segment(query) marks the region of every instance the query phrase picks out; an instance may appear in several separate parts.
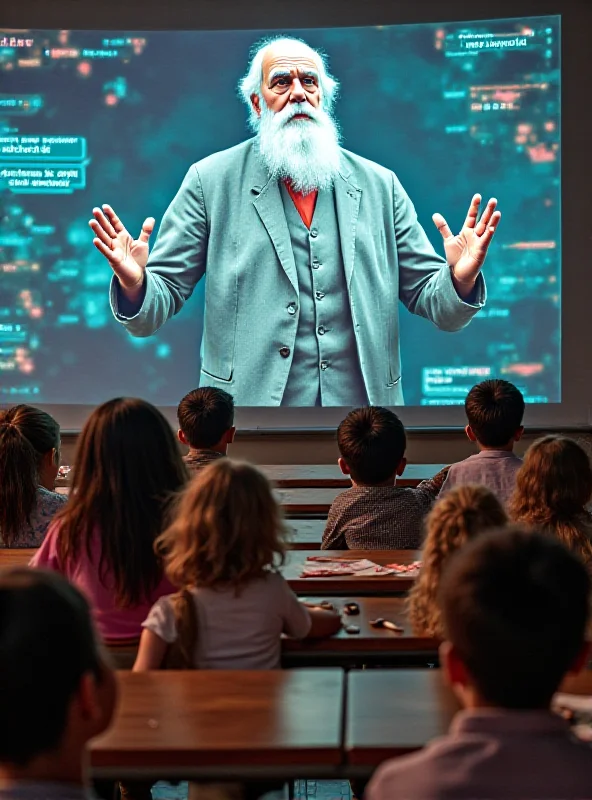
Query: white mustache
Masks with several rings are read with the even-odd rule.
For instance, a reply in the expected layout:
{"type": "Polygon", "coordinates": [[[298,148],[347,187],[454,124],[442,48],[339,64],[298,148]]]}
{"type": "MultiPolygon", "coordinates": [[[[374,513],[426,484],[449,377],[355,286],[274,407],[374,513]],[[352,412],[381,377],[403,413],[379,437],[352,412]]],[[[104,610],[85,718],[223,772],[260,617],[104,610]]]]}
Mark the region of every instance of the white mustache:
{"type": "Polygon", "coordinates": [[[295,116],[305,116],[314,122],[318,122],[318,118],[316,114],[316,110],[309,104],[300,103],[296,104],[290,105],[275,114],[279,126],[287,125],[295,116]]]}

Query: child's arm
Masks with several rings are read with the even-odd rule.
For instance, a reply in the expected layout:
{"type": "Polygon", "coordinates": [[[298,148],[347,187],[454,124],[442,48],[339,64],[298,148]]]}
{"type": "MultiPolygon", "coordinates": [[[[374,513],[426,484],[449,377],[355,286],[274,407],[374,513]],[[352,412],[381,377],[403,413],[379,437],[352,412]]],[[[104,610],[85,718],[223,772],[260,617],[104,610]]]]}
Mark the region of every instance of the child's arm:
{"type": "Polygon", "coordinates": [[[342,628],[341,618],[339,614],[333,611],[317,608],[307,608],[311,619],[311,626],[308,633],[305,638],[323,638],[335,635],[342,628]]]}
{"type": "Polygon", "coordinates": [[[450,468],[450,464],[441,470],[434,476],[430,479],[424,480],[418,484],[417,489],[426,492],[435,497],[437,497],[446,481],[450,468]]]}
{"type": "Polygon", "coordinates": [[[142,633],[137,656],[133,667],[133,671],[138,672],[143,671],[156,670],[161,668],[169,645],[154,632],[145,628],[142,633]]]}

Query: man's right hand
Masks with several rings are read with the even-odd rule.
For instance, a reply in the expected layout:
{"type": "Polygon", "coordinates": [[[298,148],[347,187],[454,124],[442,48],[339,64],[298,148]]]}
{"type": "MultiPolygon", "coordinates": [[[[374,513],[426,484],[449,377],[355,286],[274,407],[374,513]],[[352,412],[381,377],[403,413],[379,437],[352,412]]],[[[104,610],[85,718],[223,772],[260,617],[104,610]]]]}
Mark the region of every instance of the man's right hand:
{"type": "Polygon", "coordinates": [[[144,290],[144,275],[149,253],[149,239],[155,224],[154,218],[150,217],[145,220],[138,239],[133,239],[111,207],[106,204],[99,208],[93,208],[93,218],[89,224],[95,235],[93,243],[96,247],[108,261],[119,282],[123,294],[129,302],[134,303],[141,301],[144,290]]]}

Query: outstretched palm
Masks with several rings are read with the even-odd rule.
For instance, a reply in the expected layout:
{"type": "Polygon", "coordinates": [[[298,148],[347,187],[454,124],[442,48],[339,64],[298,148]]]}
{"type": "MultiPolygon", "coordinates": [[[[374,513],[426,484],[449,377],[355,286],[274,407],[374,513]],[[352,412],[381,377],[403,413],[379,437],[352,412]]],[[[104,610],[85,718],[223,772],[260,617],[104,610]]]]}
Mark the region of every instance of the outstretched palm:
{"type": "Polygon", "coordinates": [[[439,214],[433,214],[433,220],[442,235],[447,262],[452,269],[454,280],[457,285],[470,287],[474,285],[484,262],[491,241],[501,218],[501,213],[496,210],[497,202],[495,198],[490,199],[479,220],[478,218],[481,196],[477,193],[472,199],[466,219],[459,234],[453,235],[451,230],[443,216],[439,214]]]}
{"type": "Polygon", "coordinates": [[[138,239],[133,238],[114,211],[109,205],[103,205],[102,209],[96,208],[92,210],[94,218],[89,224],[95,235],[93,243],[109,262],[121,285],[125,289],[132,290],[142,283],[149,252],[149,239],[156,221],[150,217],[145,220],[138,239]]]}

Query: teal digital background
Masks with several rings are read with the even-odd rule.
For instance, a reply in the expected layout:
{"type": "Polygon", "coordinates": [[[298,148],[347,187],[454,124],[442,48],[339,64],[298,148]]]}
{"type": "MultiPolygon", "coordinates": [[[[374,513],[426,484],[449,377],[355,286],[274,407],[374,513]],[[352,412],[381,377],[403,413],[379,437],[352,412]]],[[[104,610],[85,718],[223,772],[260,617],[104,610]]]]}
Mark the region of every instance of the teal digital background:
{"type": "Polygon", "coordinates": [[[485,22],[285,31],[87,32],[31,31],[32,47],[11,46],[5,35],[0,50],[0,401],[94,404],[114,395],[140,395],[162,405],[172,405],[197,382],[203,307],[203,286],[199,286],[180,314],[150,339],[132,339],[113,319],[108,304],[109,267],[94,249],[88,223],[93,206],[109,202],[134,234],[148,214],[160,219],[191,163],[249,137],[246,109],[237,96],[237,83],[246,70],[250,49],[261,37],[278,33],[296,35],[327,54],[330,69],[342,86],[335,111],[344,147],[395,171],[415,204],[419,218],[439,253],[442,241],[430,218],[436,210],[444,214],[453,229],[460,228],[473,192],[498,198],[503,218],[485,266],[489,303],[466,330],[453,334],[440,332],[427,321],[402,312],[401,343],[406,404],[415,405],[462,403],[467,388],[483,376],[508,377],[520,386],[530,402],[560,402],[561,282],[560,17],[485,22]],[[35,137],[79,137],[81,145],[55,144],[55,169],[72,169],[71,177],[44,176],[39,185],[18,186],[15,170],[51,168],[52,156],[15,152],[9,141],[35,137]]]}

